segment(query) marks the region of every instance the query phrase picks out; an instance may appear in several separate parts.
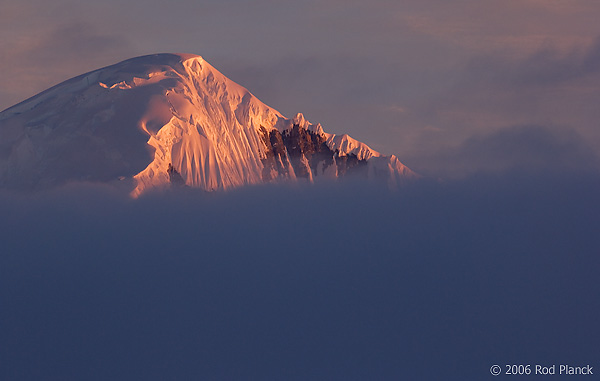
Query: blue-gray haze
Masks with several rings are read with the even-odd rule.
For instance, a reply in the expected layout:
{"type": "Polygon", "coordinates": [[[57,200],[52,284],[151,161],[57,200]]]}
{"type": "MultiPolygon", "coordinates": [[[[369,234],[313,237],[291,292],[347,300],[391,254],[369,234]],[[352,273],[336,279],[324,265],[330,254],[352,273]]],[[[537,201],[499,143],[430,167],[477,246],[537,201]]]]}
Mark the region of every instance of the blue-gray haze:
{"type": "Polygon", "coordinates": [[[10,380],[130,380],[201,379],[356,380],[377,379],[480,380],[490,378],[489,367],[494,364],[567,364],[599,366],[599,329],[600,201],[597,195],[600,183],[597,173],[554,173],[523,171],[510,174],[476,175],[460,181],[420,181],[395,192],[358,183],[252,187],[223,193],[176,192],[156,193],[132,201],[100,186],[74,185],[57,191],[27,195],[3,194],[0,200],[0,359],[0,378],[10,380]]]}

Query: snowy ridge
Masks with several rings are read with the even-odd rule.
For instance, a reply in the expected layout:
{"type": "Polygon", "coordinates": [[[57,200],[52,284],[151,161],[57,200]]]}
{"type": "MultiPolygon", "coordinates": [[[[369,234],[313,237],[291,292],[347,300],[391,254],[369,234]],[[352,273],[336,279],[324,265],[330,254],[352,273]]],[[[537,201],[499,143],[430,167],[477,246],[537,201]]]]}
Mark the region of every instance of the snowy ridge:
{"type": "Polygon", "coordinates": [[[211,191],[275,180],[304,178],[311,181],[320,176],[335,177],[352,173],[363,173],[366,177],[384,179],[394,186],[400,181],[417,176],[392,156],[384,156],[346,135],[326,134],[320,124],[312,125],[300,113],[290,120],[259,100],[246,89],[230,80],[199,56],[184,54],[156,54],[132,59],[73,78],[43,92],[0,113],[0,187],[19,189],[36,189],[62,184],[69,181],[90,181],[129,184],[135,197],[152,188],[180,184],[211,191]]]}
{"type": "Polygon", "coordinates": [[[265,105],[244,88],[228,79],[198,56],[188,58],[182,61],[184,71],[178,74],[176,84],[165,91],[165,95],[162,104],[153,106],[152,113],[158,108],[168,108],[173,117],[156,132],[146,126],[153,116],[145,115],[141,122],[142,129],[150,135],[148,144],[155,148],[154,160],[142,171],[133,177],[138,181],[134,194],[139,194],[150,187],[160,186],[169,183],[167,171],[170,165],[182,177],[186,185],[211,190],[221,189],[261,182],[263,145],[257,130],[262,126],[272,130],[282,116],[277,111],[265,105]]]}

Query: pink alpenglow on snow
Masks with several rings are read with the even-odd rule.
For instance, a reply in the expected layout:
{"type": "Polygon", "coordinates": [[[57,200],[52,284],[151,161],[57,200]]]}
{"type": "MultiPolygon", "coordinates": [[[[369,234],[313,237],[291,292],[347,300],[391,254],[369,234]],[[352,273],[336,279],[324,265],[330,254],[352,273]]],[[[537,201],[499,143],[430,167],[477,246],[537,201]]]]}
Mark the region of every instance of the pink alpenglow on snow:
{"type": "Polygon", "coordinates": [[[305,179],[309,181],[351,175],[385,181],[392,187],[418,176],[393,156],[385,156],[349,136],[325,133],[320,124],[312,125],[300,113],[290,120],[260,101],[246,89],[226,77],[199,56],[184,54],[159,54],[135,58],[70,79],[0,113],[0,187],[11,189],[41,189],[79,181],[125,185],[135,197],[150,189],[178,184],[210,191],[272,181],[305,179]]]}

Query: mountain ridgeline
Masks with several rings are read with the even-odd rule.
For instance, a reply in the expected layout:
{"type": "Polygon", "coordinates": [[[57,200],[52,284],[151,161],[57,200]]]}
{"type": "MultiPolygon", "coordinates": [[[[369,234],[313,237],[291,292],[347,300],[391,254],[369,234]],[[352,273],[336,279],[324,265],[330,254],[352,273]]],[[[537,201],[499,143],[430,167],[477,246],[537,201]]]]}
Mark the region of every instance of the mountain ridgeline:
{"type": "Polygon", "coordinates": [[[309,124],[301,113],[290,119],[260,101],[246,89],[226,77],[199,56],[183,54],[157,54],[135,58],[81,75],[57,85],[0,113],[0,188],[27,190],[51,188],[73,182],[87,182],[117,184],[128,189],[134,197],[150,189],[174,185],[195,187],[209,191],[275,181],[317,180],[351,175],[386,182],[392,187],[417,176],[393,155],[385,156],[349,136],[325,133],[320,125],[309,124]]]}

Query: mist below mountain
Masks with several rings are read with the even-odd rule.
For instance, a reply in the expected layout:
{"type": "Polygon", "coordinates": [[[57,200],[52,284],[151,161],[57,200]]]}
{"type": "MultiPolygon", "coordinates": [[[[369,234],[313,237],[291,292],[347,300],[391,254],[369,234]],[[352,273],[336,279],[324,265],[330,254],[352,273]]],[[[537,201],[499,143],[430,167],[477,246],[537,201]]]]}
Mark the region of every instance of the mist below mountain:
{"type": "Polygon", "coordinates": [[[1,378],[14,380],[247,379],[331,380],[403,379],[485,380],[492,364],[598,364],[599,312],[597,270],[600,264],[599,176],[550,176],[532,173],[508,176],[479,176],[446,183],[419,181],[396,192],[361,182],[255,186],[211,194],[187,189],[148,193],[134,201],[108,187],[82,184],[28,195],[3,192],[0,196],[0,260],[1,378]]]}

